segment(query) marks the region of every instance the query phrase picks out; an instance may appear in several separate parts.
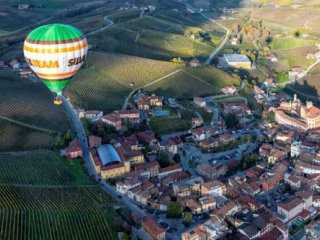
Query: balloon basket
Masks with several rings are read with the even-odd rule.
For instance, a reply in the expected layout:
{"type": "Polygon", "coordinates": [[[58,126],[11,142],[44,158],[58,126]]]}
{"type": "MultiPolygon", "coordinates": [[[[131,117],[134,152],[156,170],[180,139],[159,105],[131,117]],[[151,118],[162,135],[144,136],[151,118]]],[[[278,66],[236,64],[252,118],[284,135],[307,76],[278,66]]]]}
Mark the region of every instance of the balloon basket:
{"type": "Polygon", "coordinates": [[[57,105],[61,105],[62,104],[62,100],[58,97],[57,96],[54,100],[54,104],[57,105]]]}

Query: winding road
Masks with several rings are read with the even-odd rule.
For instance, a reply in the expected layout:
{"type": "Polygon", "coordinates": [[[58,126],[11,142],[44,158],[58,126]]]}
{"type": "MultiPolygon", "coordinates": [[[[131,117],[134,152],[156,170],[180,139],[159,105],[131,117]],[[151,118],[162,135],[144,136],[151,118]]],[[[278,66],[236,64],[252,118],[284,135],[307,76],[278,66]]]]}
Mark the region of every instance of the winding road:
{"type": "Polygon", "coordinates": [[[230,34],[230,30],[229,29],[218,22],[214,20],[206,15],[198,11],[193,7],[190,4],[186,3],[185,4],[186,6],[198,13],[205,18],[211,22],[217,25],[223,29],[226,33],[225,37],[222,42],[218,45],[218,47],[214,49],[214,50],[210,55],[205,62],[206,65],[209,65],[212,61],[215,56],[224,46],[226,44],[230,34]]]}
{"type": "MultiPolygon", "coordinates": [[[[84,129],[81,121],[73,107],[69,101],[62,96],[61,97],[62,101],[65,108],[68,114],[71,119],[75,129],[83,151],[83,155],[84,165],[87,170],[89,175],[93,177],[99,183],[99,177],[95,170],[89,151],[88,144],[84,129]]],[[[131,211],[138,212],[141,217],[148,215],[144,211],[134,204],[131,201],[128,197],[117,192],[116,189],[105,181],[101,180],[100,183],[101,188],[116,200],[120,202],[130,209],[131,211]]]]}
{"type": "Polygon", "coordinates": [[[125,110],[127,107],[130,99],[134,93],[140,89],[144,88],[161,81],[183,70],[182,69],[182,68],[176,70],[175,71],[165,75],[166,76],[163,76],[153,81],[142,86],[138,88],[133,89],[128,95],[124,101],[123,105],[122,106],[122,110],[125,110]]]}
{"type": "Polygon", "coordinates": [[[286,82],[278,83],[275,85],[278,86],[284,85],[299,81],[300,80],[304,78],[314,67],[320,63],[320,59],[318,59],[315,63],[311,64],[304,72],[303,75],[296,79],[287,81],[286,82]]]}

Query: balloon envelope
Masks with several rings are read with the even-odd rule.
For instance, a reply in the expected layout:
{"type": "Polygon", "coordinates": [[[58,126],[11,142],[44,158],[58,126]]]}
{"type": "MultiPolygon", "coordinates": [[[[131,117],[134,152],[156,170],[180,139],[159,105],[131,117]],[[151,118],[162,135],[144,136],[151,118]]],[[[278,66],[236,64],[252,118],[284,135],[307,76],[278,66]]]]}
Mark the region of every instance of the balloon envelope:
{"type": "Polygon", "coordinates": [[[24,42],[24,55],[26,60],[30,67],[38,77],[42,79],[46,86],[52,91],[60,95],[68,83],[70,78],[75,75],[82,65],[86,57],[88,46],[87,40],[82,32],[75,27],[63,24],[49,24],[37,28],[30,32],[24,42]]]}

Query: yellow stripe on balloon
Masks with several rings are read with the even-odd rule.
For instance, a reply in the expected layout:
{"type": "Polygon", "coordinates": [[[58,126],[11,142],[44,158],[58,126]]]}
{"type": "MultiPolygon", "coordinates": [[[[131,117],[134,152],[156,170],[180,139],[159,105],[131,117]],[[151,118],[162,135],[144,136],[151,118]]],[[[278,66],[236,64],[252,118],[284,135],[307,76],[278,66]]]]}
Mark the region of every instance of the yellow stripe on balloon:
{"type": "Polygon", "coordinates": [[[33,48],[26,45],[24,45],[24,50],[28,52],[37,53],[63,53],[77,51],[86,48],[88,45],[88,43],[86,42],[82,44],[83,45],[76,46],[65,48],[46,49],[33,48]]]}
{"type": "Polygon", "coordinates": [[[72,71],[61,73],[54,73],[50,74],[46,73],[35,72],[38,76],[43,77],[62,77],[74,74],[79,70],[74,70],[76,71],[72,71]]]}

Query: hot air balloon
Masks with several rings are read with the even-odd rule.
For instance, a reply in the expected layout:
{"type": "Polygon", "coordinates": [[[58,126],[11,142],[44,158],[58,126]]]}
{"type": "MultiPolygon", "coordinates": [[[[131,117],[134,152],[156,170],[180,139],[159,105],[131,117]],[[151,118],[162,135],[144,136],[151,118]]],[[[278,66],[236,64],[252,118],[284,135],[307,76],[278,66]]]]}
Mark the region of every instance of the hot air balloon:
{"type": "Polygon", "coordinates": [[[26,39],[25,39],[23,48],[26,61],[30,67],[35,73],[51,91],[57,94],[57,98],[55,100],[54,104],[61,104],[61,101],[59,97],[71,78],[76,74],[82,65],[86,57],[88,49],[88,45],[87,40],[83,33],[78,29],[76,27],[64,24],[49,24],[37,28],[30,32],[26,39]]]}

